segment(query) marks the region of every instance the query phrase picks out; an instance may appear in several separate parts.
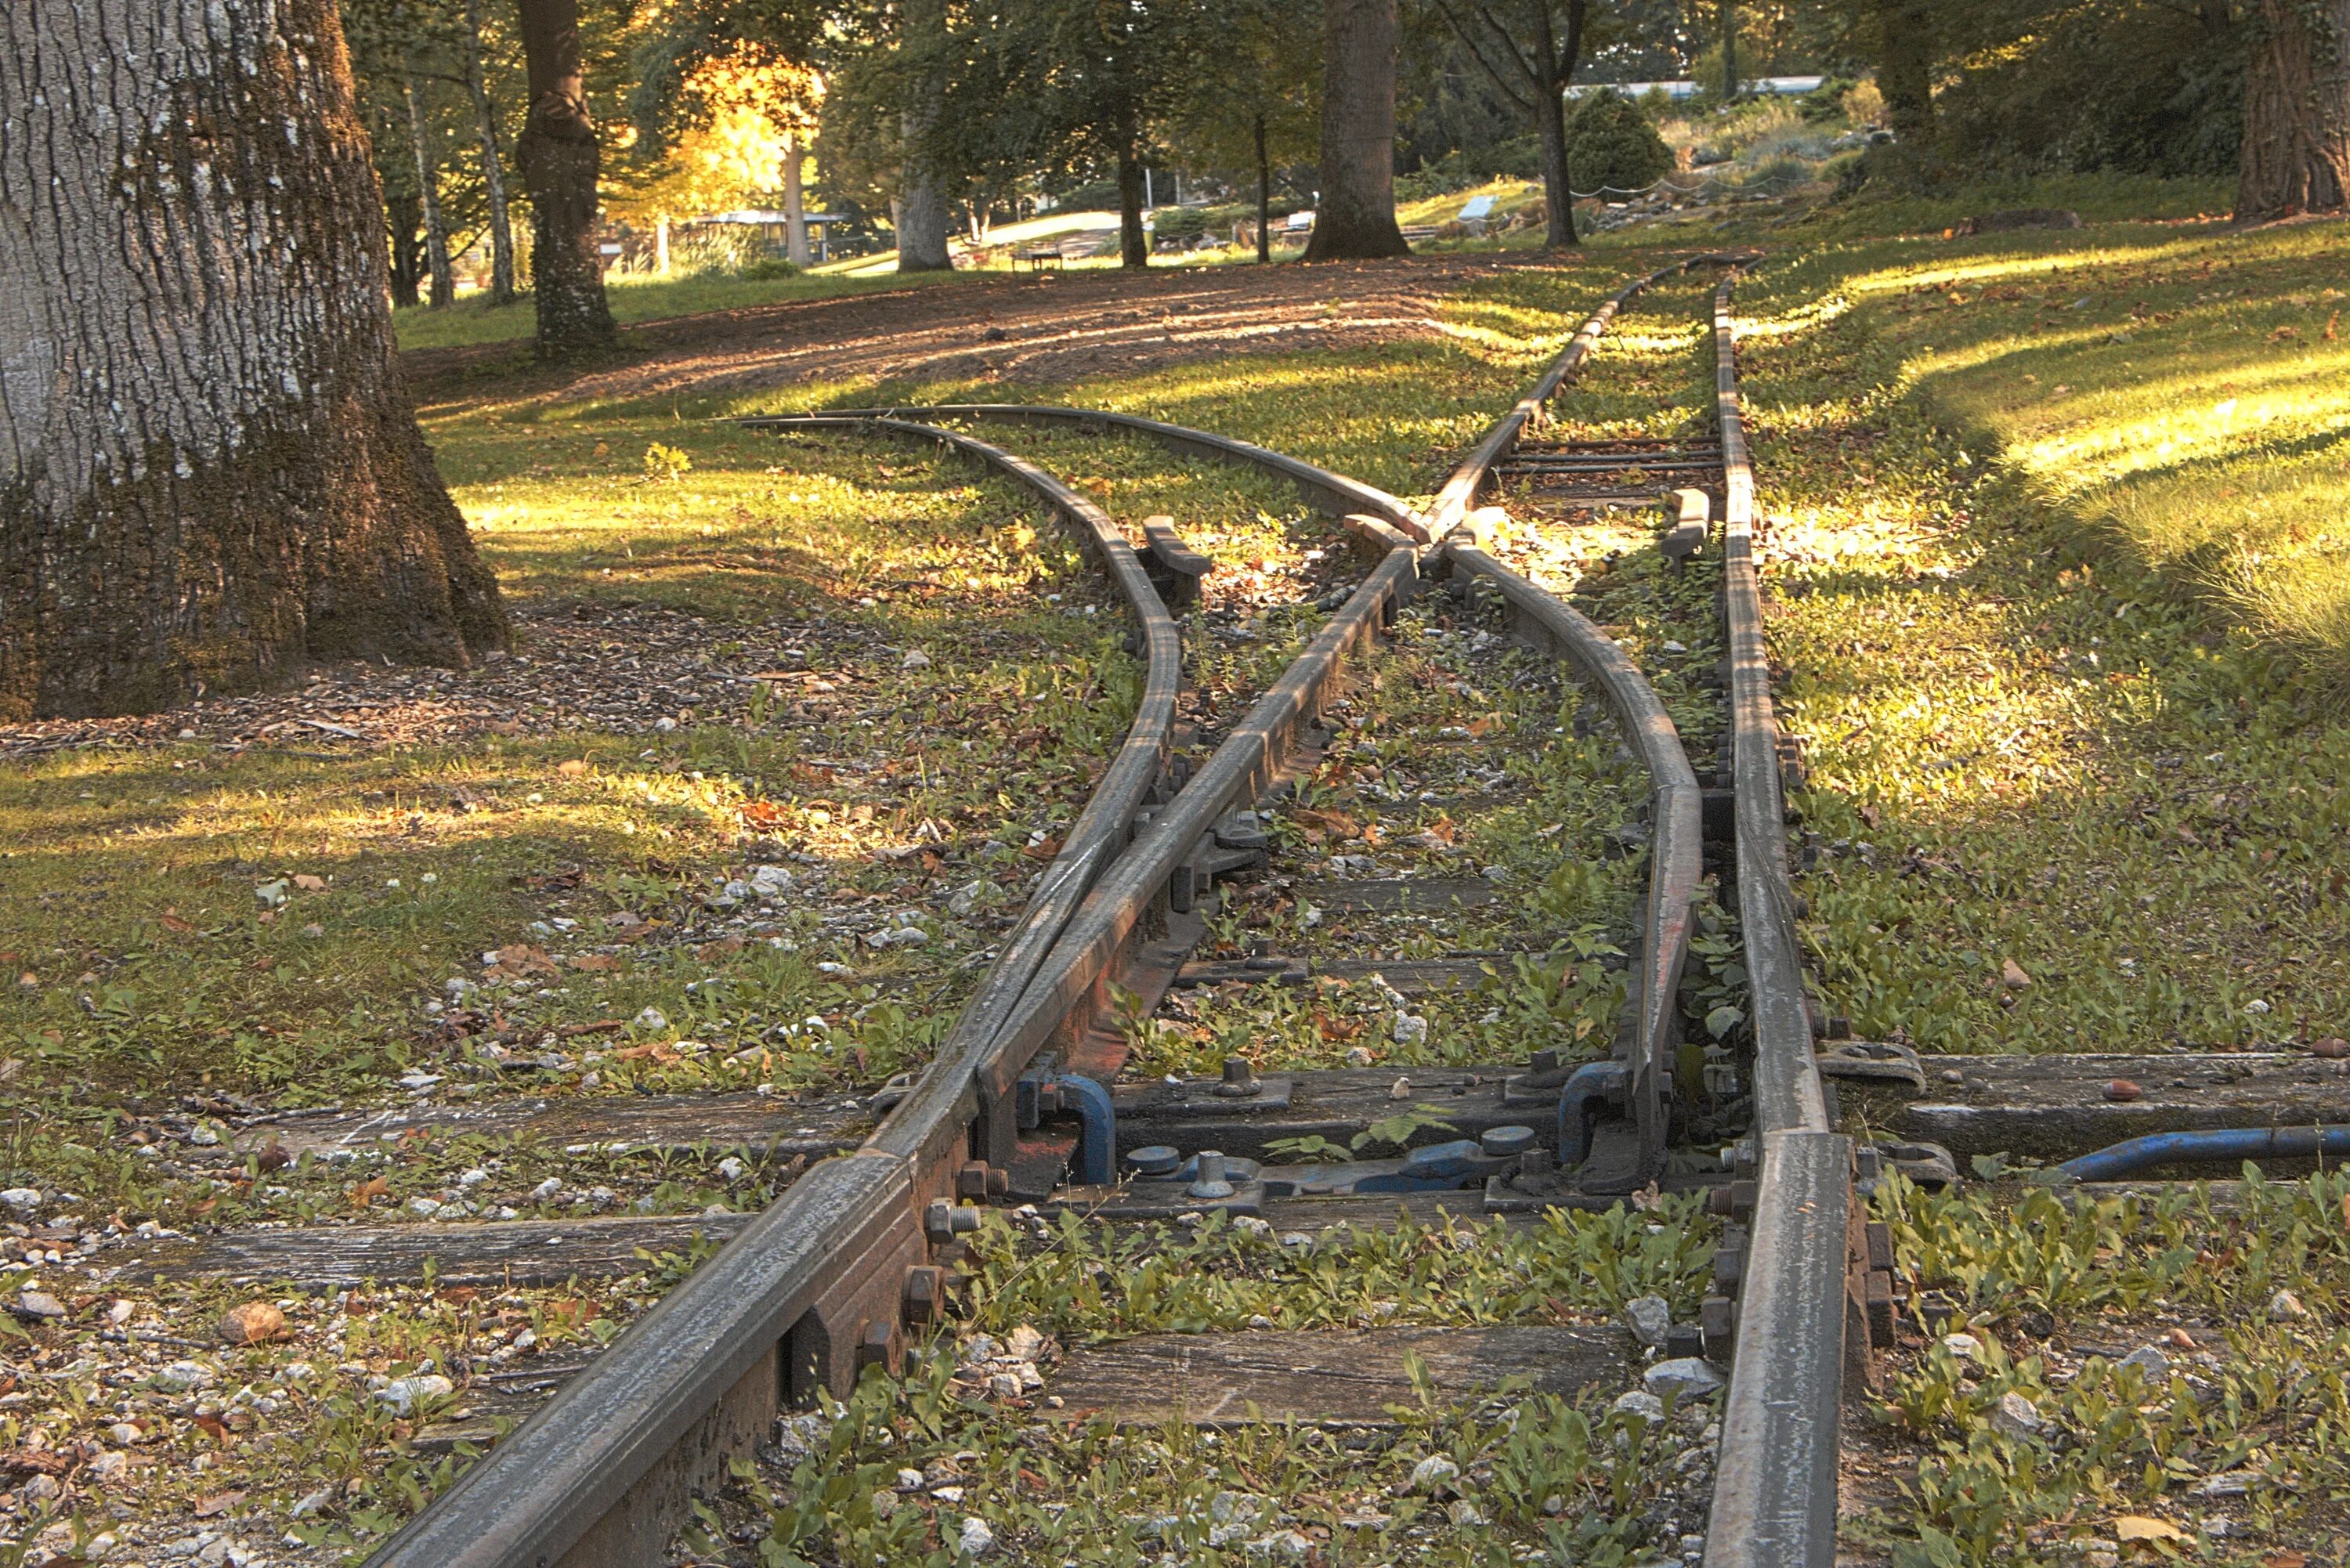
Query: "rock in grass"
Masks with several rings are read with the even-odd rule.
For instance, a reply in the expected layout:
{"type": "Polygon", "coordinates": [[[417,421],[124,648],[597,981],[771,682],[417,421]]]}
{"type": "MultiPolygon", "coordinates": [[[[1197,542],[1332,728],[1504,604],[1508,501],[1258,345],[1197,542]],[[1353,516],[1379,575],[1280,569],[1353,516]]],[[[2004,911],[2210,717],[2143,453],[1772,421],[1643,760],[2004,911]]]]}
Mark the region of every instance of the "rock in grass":
{"type": "Polygon", "coordinates": [[[1408,1493],[1432,1493],[1450,1486],[1460,1475],[1459,1464],[1445,1455],[1432,1455],[1423,1459],[1416,1464],[1402,1490],[1408,1493]]]}
{"type": "Polygon", "coordinates": [[[286,1321],[281,1310],[267,1302],[252,1301],[233,1308],[220,1319],[215,1331],[222,1341],[228,1345],[241,1345],[264,1343],[282,1336],[286,1331],[286,1321]]]}
{"type": "Polygon", "coordinates": [[[1671,1325],[1670,1307],[1661,1297],[1650,1295],[1629,1300],[1624,1307],[1626,1318],[1637,1339],[1645,1345],[1662,1346],[1671,1325]]]}
{"type": "Polygon", "coordinates": [[[993,1552],[996,1543],[992,1528],[983,1520],[974,1516],[967,1516],[962,1520],[958,1535],[957,1549],[961,1555],[975,1558],[986,1555],[993,1552]]]}
{"type": "Polygon", "coordinates": [[[39,1189],[29,1188],[11,1188],[0,1191],[0,1205],[4,1205],[16,1218],[24,1219],[30,1217],[41,1203],[42,1195],[39,1189]]]}
{"type": "Polygon", "coordinates": [[[17,1318],[28,1322],[40,1323],[63,1321],[68,1314],[67,1307],[53,1294],[36,1290],[25,1290],[10,1305],[10,1310],[17,1318]]]}
{"type": "Polygon", "coordinates": [[[1648,1392],[1661,1397],[1671,1395],[1684,1400],[1709,1396],[1722,1387],[1723,1378],[1711,1365],[1699,1357],[1681,1357],[1658,1363],[1647,1370],[1643,1380],[1648,1392]]]}
{"type": "Polygon", "coordinates": [[[447,1397],[454,1392],[454,1386],[449,1378],[437,1374],[425,1374],[393,1379],[376,1394],[377,1398],[391,1407],[398,1415],[408,1415],[425,1400],[447,1397]]]}
{"type": "Polygon", "coordinates": [[[1664,1421],[1666,1414],[1663,1402],[1657,1395],[1635,1389],[1619,1396],[1610,1407],[1613,1411],[1639,1417],[1653,1425],[1664,1421]]]}
{"type": "Polygon", "coordinates": [[[2038,1432],[2044,1424],[2044,1419],[2035,1404],[2022,1394],[2012,1391],[2002,1396],[1991,1414],[1991,1423],[1994,1429],[2011,1437],[2024,1437],[2038,1432]]]}
{"type": "Polygon", "coordinates": [[[2170,1358],[2158,1347],[2149,1345],[2135,1350],[2121,1360],[2120,1366],[2138,1367],[2149,1381],[2168,1378],[2171,1366],[2170,1358]]]}
{"type": "Polygon", "coordinates": [[[2012,959],[2002,959],[2002,982],[2008,989],[2018,990],[2028,988],[2033,983],[2031,976],[2012,959]]]}
{"type": "Polygon", "coordinates": [[[2289,1290],[2280,1290],[2271,1299],[2268,1309],[2268,1315],[2272,1321],[2281,1322],[2303,1320],[2311,1316],[2310,1312],[2296,1294],[2289,1290]]]}

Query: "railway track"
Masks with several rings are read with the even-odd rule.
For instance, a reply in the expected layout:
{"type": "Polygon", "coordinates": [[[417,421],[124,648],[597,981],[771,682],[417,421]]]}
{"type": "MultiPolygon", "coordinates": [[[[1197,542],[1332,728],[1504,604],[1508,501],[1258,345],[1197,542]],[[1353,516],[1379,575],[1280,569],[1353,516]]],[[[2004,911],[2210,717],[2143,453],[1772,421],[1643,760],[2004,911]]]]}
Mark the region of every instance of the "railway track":
{"type": "MultiPolygon", "coordinates": [[[[729,1458],[754,1453],[781,1412],[864,1371],[909,1368],[909,1347],[951,1314],[955,1271],[993,1210],[1047,1232],[1058,1214],[1139,1236],[1223,1226],[1313,1252],[1319,1238],[1556,1212],[1648,1212],[1649,1232],[1711,1237],[1713,1287],[1680,1320],[1641,1322],[1645,1353],[1616,1332],[1435,1322],[1336,1350],[1262,1317],[1246,1333],[1158,1337],[1117,1357],[1080,1355],[1058,1384],[1141,1419],[1253,1402],[1299,1418],[1368,1418],[1432,1376],[1446,1394],[1518,1376],[1546,1391],[1700,1392],[1727,1369],[1695,1481],[1650,1509],[1710,1568],[1834,1560],[1840,1409],[1895,1334],[1892,1259],[1867,1184],[1889,1165],[1931,1181],[1994,1123],[2013,1147],[2033,1137],[2054,1153],[2170,1122],[2133,1122],[2134,1106],[2092,1114],[2012,1075],[1844,1038],[1807,990],[1789,877],[1787,777],[1798,767],[1773,712],[1753,483],[1729,307],[1740,258],[1696,258],[1627,285],[1461,463],[1426,511],[1337,474],[1237,441],[1129,415],[990,404],[753,419],[775,432],[855,430],[940,443],[1030,483],[1090,535],[1133,609],[1149,683],[1133,732],[940,1055],[855,1150],[819,1164],[374,1556],[380,1565],[656,1563],[729,1458]],[[1142,439],[1292,481],[1312,505],[1344,521],[1361,554],[1346,600],[1243,718],[1212,737],[1187,732],[1178,714],[1178,603],[1211,565],[1155,519],[1138,552],[1114,524],[1060,482],[951,424],[1142,439]],[[1701,262],[1731,267],[1711,295],[1711,394],[1678,423],[1553,440],[1547,408],[1623,308],[1701,262]],[[1532,539],[1618,538],[1566,598],[1537,583],[1532,539]],[[1871,1145],[1838,1130],[1837,1086],[1910,1142],[1871,1145]],[[1641,618],[1685,629],[1636,657],[1593,618],[1641,618]]],[[[2230,1064],[2242,1090],[2202,1126],[2260,1125],[2281,1084],[2230,1064]]],[[[2104,1058],[2047,1058],[2049,1082],[2091,1081],[2104,1058]]]]}
{"type": "MultiPolygon", "coordinates": [[[[944,444],[1025,481],[1085,528],[1135,611],[1151,676],[1131,735],[941,1053],[857,1151],[822,1162],[375,1555],[378,1564],[655,1562],[724,1455],[749,1451],[784,1407],[877,1365],[899,1372],[909,1335],[943,1313],[952,1261],[988,1204],[1024,1200],[1114,1223],[1222,1211],[1273,1227],[1381,1224],[1403,1193],[1423,1216],[1606,1207],[1702,1188],[1730,1220],[1700,1323],[1650,1325],[1659,1352],[1690,1367],[1731,1361],[1707,1563],[1824,1563],[1832,1552],[1836,1400],[1868,1273],[1851,1190],[1852,1145],[1828,1130],[1792,933],[1779,766],[1751,552],[1752,504],[1723,286],[1718,303],[1717,448],[1627,449],[1644,472],[1694,478],[1679,524],[1720,506],[1729,753],[1700,774],[1649,681],[1589,619],[1478,546],[1474,502],[1498,481],[1571,479],[1573,506],[1646,505],[1655,497],[1614,467],[1540,441],[1544,405],[1625,304],[1680,263],[1624,289],[1464,462],[1425,516],[1370,487],[1257,447],[1129,416],[1024,406],[905,410],[745,421],[776,431],[853,428],[944,444]],[[1152,528],[1147,561],[1083,498],[1004,452],[934,421],[951,419],[1144,435],[1184,453],[1279,472],[1352,530],[1366,556],[1360,580],[1301,656],[1191,774],[1163,766],[1172,742],[1176,628],[1149,575],[1173,597],[1204,569],[1169,528],[1152,528]],[[1621,1011],[1604,1032],[1513,1060],[1477,1060],[1478,1028],[1415,1075],[1386,1064],[1317,1067],[1234,1053],[1201,1075],[1122,1080],[1129,1057],[1211,997],[1245,1026],[1273,1027],[1259,999],[1356,991],[1408,1060],[1454,995],[1487,996],[1503,968],[1540,975],[1550,995],[1621,987],[1621,1011]],[[1503,768],[1461,719],[1506,687],[1523,714],[1593,694],[1638,777],[1613,781],[1636,821],[1596,825],[1647,853],[1618,909],[1494,909],[1508,876],[1429,876],[1452,857],[1439,831],[1533,778],[1551,797],[1498,805],[1523,826],[1604,808],[1603,779],[1541,780],[1548,725],[1505,725],[1503,768]],[[1720,881],[1735,888],[1752,985],[1752,1055],[1686,1050],[1679,993],[1706,859],[1706,784],[1734,797],[1733,843],[1715,846],[1720,881]],[[1575,914],[1626,930],[1620,983],[1569,947],[1575,914]],[[1745,1101],[1753,1119],[1727,1171],[1686,1156],[1689,1131],[1725,1134],[1745,1101]],[[1304,804],[1334,774],[1365,780],[1347,797],[1374,825],[1304,804]],[[1416,721],[1453,743],[1405,732],[1381,754],[1386,724],[1416,721]],[[1322,853],[1330,835],[1369,852],[1322,853]],[[1426,851],[1393,864],[1406,836],[1426,851]]],[[[1480,1375],[1542,1374],[1564,1343],[1487,1334],[1480,1375]]],[[[1567,843],[1562,867],[1605,857],[1596,843],[1567,843]]]]}

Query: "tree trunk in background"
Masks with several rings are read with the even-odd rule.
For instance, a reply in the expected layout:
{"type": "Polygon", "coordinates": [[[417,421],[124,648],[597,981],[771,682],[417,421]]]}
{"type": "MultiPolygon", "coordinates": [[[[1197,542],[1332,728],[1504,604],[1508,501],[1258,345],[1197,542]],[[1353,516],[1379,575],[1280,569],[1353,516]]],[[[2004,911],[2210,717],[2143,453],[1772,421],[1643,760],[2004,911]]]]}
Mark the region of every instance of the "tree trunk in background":
{"type": "Polygon", "coordinates": [[[802,155],[798,139],[795,134],[785,139],[784,161],[786,258],[794,266],[805,267],[809,265],[810,255],[805,215],[803,181],[801,168],[802,155]]]}
{"type": "Polygon", "coordinates": [[[0,192],[42,193],[0,206],[0,716],[11,718],[133,711],[280,678],[316,659],[390,657],[461,666],[508,639],[498,592],[432,464],[392,351],[380,192],[356,108],[335,0],[19,0],[0,9],[0,192]]]}
{"type": "Polygon", "coordinates": [[[425,237],[425,253],[430,279],[430,306],[443,309],[453,304],[453,275],[449,254],[447,230],[439,202],[436,162],[432,157],[424,119],[411,78],[403,86],[413,158],[419,183],[425,237]]]}
{"type": "Polygon", "coordinates": [[[1253,132],[1257,171],[1257,258],[1260,263],[1269,263],[1271,259],[1270,220],[1270,165],[1267,142],[1266,116],[1261,112],[1254,119],[1253,132]]]}
{"type": "Polygon", "coordinates": [[[1410,254],[1395,218],[1393,196],[1397,16],[1395,0],[1324,0],[1326,54],[1320,162],[1321,185],[1315,224],[1304,258],[1308,261],[1398,256],[1410,254]]]}
{"type": "Polygon", "coordinates": [[[389,284],[392,302],[396,306],[415,307],[420,304],[419,288],[423,274],[422,257],[416,237],[421,219],[414,196],[400,194],[387,196],[385,203],[386,228],[390,258],[389,284]]]}
{"type": "Polygon", "coordinates": [[[493,263],[491,294],[493,305],[510,305],[517,296],[512,230],[494,107],[487,92],[481,47],[482,20],[480,0],[467,0],[467,26],[464,42],[467,87],[475,114],[489,215],[493,263]]]}
{"type": "MultiPolygon", "coordinates": [[[[901,175],[896,229],[899,273],[950,270],[952,264],[948,244],[948,202],[945,193],[914,154],[936,113],[937,83],[928,80],[915,86],[916,101],[901,112],[901,142],[910,151],[901,175]]],[[[941,41],[946,25],[944,0],[907,0],[901,12],[906,48],[929,52],[941,41]]]]}
{"type": "Polygon", "coordinates": [[[618,335],[608,304],[596,234],[600,155],[585,94],[577,0],[517,0],[531,104],[516,158],[530,192],[534,214],[532,268],[536,319],[536,352],[542,359],[562,359],[610,348],[618,335]]]}
{"type": "Polygon", "coordinates": [[[1554,87],[1551,90],[1536,92],[1534,104],[1544,187],[1546,226],[1544,248],[1556,250],[1580,245],[1575,230],[1572,208],[1573,197],[1562,94],[1554,87]]]}
{"type": "Polygon", "coordinates": [[[2344,212],[2350,187],[2350,0],[2259,0],[2248,58],[2235,219],[2241,223],[2300,213],[2344,212]]]}
{"type": "Polygon", "coordinates": [[[1921,165],[1931,160],[1937,138],[1931,92],[1932,39],[1930,9],[1917,0],[1872,0],[1877,39],[1877,85],[1886,103],[1888,121],[1898,140],[1921,165]]]}
{"type": "Polygon", "coordinates": [[[1720,24],[1722,35],[1723,77],[1723,99],[1725,103],[1734,100],[1738,94],[1739,78],[1737,60],[1737,24],[1733,0],[1720,0],[1720,24]]]}
{"type": "Polygon", "coordinates": [[[1144,226],[1145,178],[1142,164],[1135,145],[1135,136],[1131,126],[1121,126],[1122,144],[1118,163],[1118,179],[1120,210],[1120,242],[1121,265],[1128,268],[1148,268],[1149,254],[1149,236],[1144,226]]]}

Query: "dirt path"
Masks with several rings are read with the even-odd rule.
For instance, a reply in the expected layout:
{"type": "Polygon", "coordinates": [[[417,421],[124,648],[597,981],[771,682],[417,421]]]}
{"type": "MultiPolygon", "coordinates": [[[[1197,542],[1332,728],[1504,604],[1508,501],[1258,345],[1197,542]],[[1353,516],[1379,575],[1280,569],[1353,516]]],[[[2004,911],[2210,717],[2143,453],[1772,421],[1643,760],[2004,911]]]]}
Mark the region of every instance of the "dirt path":
{"type": "MultiPolygon", "coordinates": [[[[942,286],[759,306],[650,322],[627,331],[631,364],[568,373],[538,373],[504,388],[552,402],[734,394],[869,376],[887,382],[963,379],[1048,386],[1109,370],[1129,371],[1215,356],[1366,345],[1448,336],[1436,306],[1469,279],[1513,267],[1558,265],[1544,257],[1460,255],[1332,265],[1159,269],[1140,276],[1105,270],[994,277],[942,286]]],[[[479,396],[481,379],[512,363],[514,345],[414,351],[402,358],[425,407],[479,396]]]]}

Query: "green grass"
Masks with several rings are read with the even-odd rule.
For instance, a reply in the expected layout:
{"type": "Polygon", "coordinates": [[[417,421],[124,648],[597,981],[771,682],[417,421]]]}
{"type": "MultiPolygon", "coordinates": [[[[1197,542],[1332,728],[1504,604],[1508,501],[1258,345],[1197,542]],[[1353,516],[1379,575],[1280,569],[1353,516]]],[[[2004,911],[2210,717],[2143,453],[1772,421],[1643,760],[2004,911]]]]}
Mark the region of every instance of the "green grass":
{"type": "MultiPolygon", "coordinates": [[[[1996,312],[1899,315],[1904,295],[1867,295],[1854,286],[1881,276],[1885,248],[1862,246],[1766,269],[1740,291],[1746,391],[1758,425],[1774,657],[1789,668],[1781,712],[1807,743],[1808,934],[1833,1003],[1865,1034],[1960,1052],[2260,1044],[2336,1033],[2350,1005],[2349,817],[2335,782],[2350,763],[2350,725],[2301,664],[2251,633],[2230,630],[2050,495],[2029,457],[1999,449],[1988,422],[1961,435],[1935,422],[1952,407],[1940,372],[1918,370],[1922,343],[1996,330],[1996,312]],[[2032,983],[2003,982],[2011,961],[2032,983]]],[[[2038,361],[2092,402],[2116,356],[2038,361]]],[[[2012,419],[2038,421],[2013,386],[2012,419]]],[[[1989,376],[1961,385],[1988,400],[1989,376]]],[[[2089,291],[2066,276],[2066,300],[2089,291]]]]}
{"type": "Polygon", "coordinates": [[[1982,1189],[1928,1196],[1893,1178],[1876,1203],[1893,1228],[1898,1271],[1955,1311],[1942,1329],[1906,1346],[1862,1443],[1882,1479],[1862,1482],[1878,1506],[1844,1522],[1853,1544],[1901,1568],[1987,1568],[1991,1563],[2199,1560],[2219,1563],[2333,1561],[2345,1546],[2343,1469],[2350,1412],[2340,1371],[2350,1340],[2341,1325],[2350,1279],[2344,1220],[2350,1188],[2338,1173],[2290,1183],[2268,1183],[2252,1178],[2224,1203],[2200,1184],[2151,1197],[2062,1201],[2044,1190],[1982,1189]],[[2033,1426],[1993,1420],[2002,1399],[2022,1399],[2033,1426]]]}
{"type": "MultiPolygon", "coordinates": [[[[607,279],[607,296],[615,320],[621,325],[753,306],[831,299],[952,282],[957,272],[881,275],[804,275],[790,278],[748,279],[716,274],[663,278],[621,275],[607,279]]],[[[443,310],[422,306],[403,307],[394,311],[394,331],[401,350],[458,348],[530,339],[536,332],[535,301],[526,293],[512,305],[494,306],[484,296],[470,296],[443,310]]]]}

